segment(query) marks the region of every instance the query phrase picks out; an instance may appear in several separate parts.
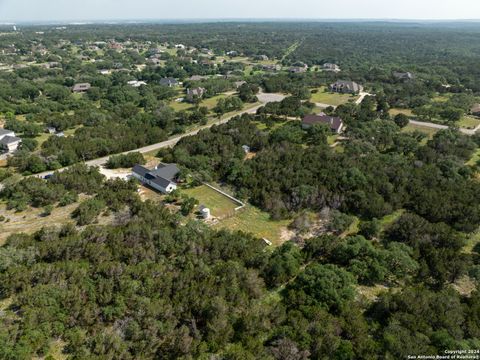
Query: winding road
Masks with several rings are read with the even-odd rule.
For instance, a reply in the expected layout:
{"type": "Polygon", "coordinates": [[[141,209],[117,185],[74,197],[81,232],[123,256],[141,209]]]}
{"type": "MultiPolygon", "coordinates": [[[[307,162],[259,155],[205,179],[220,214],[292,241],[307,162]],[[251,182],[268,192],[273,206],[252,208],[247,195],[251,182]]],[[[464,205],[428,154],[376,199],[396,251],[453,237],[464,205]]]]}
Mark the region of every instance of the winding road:
{"type": "MultiPolygon", "coordinates": [[[[158,150],[162,148],[172,147],[185,137],[194,135],[201,131],[209,128],[215,125],[223,124],[228,122],[235,117],[244,114],[254,114],[261,107],[270,102],[275,102],[283,100],[287,95],[272,93],[259,93],[257,96],[260,104],[236,113],[223,119],[205,125],[187,133],[177,136],[161,142],[121,153],[121,154],[125,154],[133,152],[147,153],[158,150]]],[[[106,163],[111,155],[87,161],[84,164],[91,166],[98,166],[100,167],[106,163]]],[[[49,175],[53,174],[53,170],[44,172],[32,175],[33,176],[42,178],[49,175]]],[[[63,171],[69,167],[65,167],[54,171],[57,171],[63,171]]]]}

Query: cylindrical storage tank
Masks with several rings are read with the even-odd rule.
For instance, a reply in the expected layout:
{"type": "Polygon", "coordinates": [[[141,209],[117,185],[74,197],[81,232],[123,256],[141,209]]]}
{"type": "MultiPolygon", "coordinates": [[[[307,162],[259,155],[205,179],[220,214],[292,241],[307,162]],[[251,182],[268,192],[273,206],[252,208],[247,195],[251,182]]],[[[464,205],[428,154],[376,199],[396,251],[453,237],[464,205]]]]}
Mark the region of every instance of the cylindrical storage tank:
{"type": "Polygon", "coordinates": [[[203,208],[201,211],[202,217],[205,219],[209,219],[211,215],[210,210],[209,208],[203,208]]]}

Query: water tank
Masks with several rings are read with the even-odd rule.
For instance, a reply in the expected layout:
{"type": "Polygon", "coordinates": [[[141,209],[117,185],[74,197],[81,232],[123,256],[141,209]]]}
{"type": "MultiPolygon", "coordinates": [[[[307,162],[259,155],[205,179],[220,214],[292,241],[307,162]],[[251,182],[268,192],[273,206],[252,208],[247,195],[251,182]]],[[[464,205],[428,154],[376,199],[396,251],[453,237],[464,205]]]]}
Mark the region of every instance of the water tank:
{"type": "Polygon", "coordinates": [[[211,216],[210,209],[208,208],[203,208],[201,211],[202,217],[205,219],[209,219],[211,216]]]}

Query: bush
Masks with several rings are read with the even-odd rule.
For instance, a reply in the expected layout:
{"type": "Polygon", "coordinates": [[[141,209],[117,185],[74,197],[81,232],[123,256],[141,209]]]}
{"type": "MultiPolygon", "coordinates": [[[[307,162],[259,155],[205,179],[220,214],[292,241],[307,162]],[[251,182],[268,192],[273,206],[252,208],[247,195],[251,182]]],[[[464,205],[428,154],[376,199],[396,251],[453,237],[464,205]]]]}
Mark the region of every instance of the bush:
{"type": "Polygon", "coordinates": [[[78,225],[82,226],[87,225],[93,222],[105,207],[105,202],[98,199],[94,198],[85,201],[77,207],[77,209],[72,213],[72,217],[76,220],[78,225]]]}
{"type": "Polygon", "coordinates": [[[130,153],[111,156],[108,160],[106,167],[109,169],[126,168],[130,168],[138,164],[145,164],[146,161],[142,154],[138,152],[132,152],[130,153]]]}

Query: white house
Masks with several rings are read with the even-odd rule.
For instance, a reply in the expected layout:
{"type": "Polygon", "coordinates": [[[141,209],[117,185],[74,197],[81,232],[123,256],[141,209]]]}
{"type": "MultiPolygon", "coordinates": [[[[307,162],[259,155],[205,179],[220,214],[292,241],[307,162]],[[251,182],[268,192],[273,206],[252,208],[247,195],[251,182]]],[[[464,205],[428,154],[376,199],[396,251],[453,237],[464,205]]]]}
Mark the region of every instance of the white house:
{"type": "Polygon", "coordinates": [[[137,88],[142,86],[146,86],[148,84],[144,81],[132,80],[133,81],[128,81],[127,84],[133,87],[137,88]]]}
{"type": "Polygon", "coordinates": [[[163,193],[170,193],[178,188],[175,180],[180,171],[175,164],[160,164],[154,170],[150,170],[140,165],[134,166],[132,170],[132,175],[142,183],[151,187],[163,193]]]}
{"type": "Polygon", "coordinates": [[[12,153],[18,149],[18,148],[21,143],[21,138],[15,136],[15,134],[13,131],[4,129],[0,129],[0,146],[3,151],[10,153],[12,153]]]}

